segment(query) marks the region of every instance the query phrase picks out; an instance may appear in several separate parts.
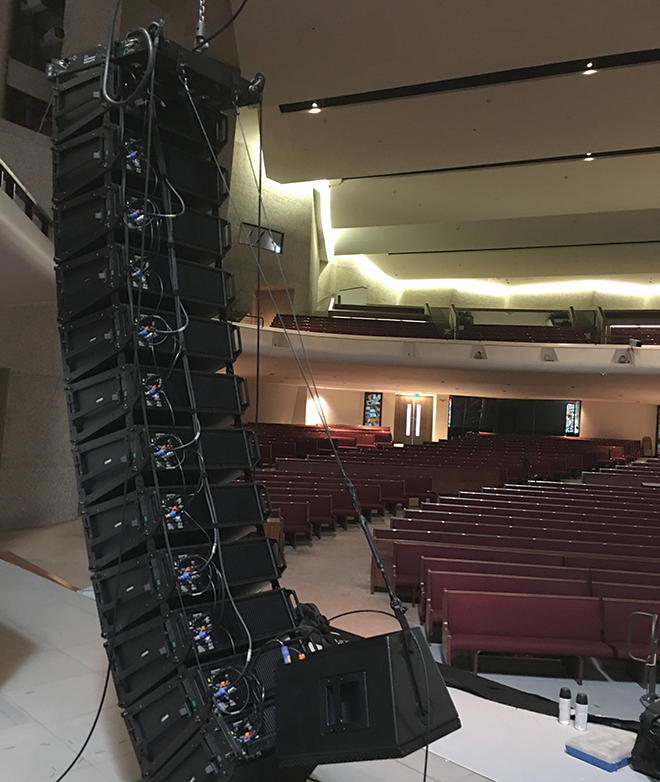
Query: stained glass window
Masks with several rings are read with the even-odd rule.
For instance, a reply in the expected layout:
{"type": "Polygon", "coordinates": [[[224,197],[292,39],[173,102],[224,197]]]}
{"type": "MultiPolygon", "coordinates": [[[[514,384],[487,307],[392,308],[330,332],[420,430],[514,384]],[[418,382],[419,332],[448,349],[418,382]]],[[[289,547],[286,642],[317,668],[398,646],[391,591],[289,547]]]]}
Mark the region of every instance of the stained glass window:
{"type": "Polygon", "coordinates": [[[579,400],[575,402],[568,402],[566,405],[565,432],[566,435],[572,435],[576,436],[579,435],[580,403],[579,400]]]}
{"type": "Polygon", "coordinates": [[[383,393],[373,393],[365,392],[364,411],[364,426],[381,426],[382,408],[382,403],[383,393]]]}

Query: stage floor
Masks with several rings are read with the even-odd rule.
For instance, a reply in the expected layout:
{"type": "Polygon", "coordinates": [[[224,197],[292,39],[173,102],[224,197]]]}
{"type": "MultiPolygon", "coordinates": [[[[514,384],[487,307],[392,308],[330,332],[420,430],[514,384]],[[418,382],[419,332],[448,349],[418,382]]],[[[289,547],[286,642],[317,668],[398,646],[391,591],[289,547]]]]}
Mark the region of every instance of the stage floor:
{"type": "MultiPolygon", "coordinates": [[[[72,761],[88,733],[98,706],[107,665],[94,602],[86,592],[75,592],[0,559],[0,777],[12,782],[54,782],[72,761]]],[[[499,782],[597,782],[607,780],[647,780],[627,767],[611,775],[565,754],[563,746],[573,729],[560,726],[554,719],[490,702],[452,688],[451,692],[464,728],[430,745],[428,779],[434,782],[479,782],[484,779],[499,782]]],[[[354,608],[388,609],[385,594],[368,594],[368,550],[359,530],[351,529],[288,554],[289,567],[283,584],[296,589],[302,600],[317,602],[326,615],[354,608]]],[[[64,782],[138,782],[140,774],[111,684],[95,734],[74,768],[64,782]]],[[[421,782],[425,751],[421,750],[403,759],[332,765],[317,768],[312,778],[321,782],[421,782]]],[[[607,675],[586,681],[583,686],[594,712],[635,720],[641,711],[641,688],[631,681],[607,681],[607,675]]],[[[553,698],[564,683],[577,693],[575,681],[545,676],[487,675],[506,684],[553,698]]],[[[345,628],[369,635],[396,629],[392,619],[378,614],[359,614],[346,618],[345,628]]]]}

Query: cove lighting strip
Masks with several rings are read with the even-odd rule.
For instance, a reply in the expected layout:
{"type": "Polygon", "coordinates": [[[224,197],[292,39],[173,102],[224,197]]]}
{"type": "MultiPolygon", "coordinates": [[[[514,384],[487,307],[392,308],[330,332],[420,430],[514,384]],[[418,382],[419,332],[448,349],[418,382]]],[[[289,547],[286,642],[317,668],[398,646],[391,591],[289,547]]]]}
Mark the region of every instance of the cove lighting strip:
{"type": "Polygon", "coordinates": [[[660,284],[644,284],[594,279],[537,283],[528,283],[515,285],[471,279],[437,279],[401,280],[393,278],[384,272],[363,254],[359,256],[336,256],[336,260],[343,259],[350,260],[366,276],[387,285],[394,291],[399,292],[407,290],[434,290],[449,289],[463,292],[504,297],[519,294],[539,294],[593,292],[623,296],[632,296],[645,297],[660,295],[660,284]]]}

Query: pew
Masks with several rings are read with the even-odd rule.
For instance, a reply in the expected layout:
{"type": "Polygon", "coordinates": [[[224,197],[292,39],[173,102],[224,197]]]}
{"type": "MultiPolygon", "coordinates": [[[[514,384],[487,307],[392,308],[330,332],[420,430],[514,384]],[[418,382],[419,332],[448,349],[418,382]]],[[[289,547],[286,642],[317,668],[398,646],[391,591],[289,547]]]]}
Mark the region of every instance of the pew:
{"type": "Polygon", "coordinates": [[[450,664],[454,650],[461,650],[470,652],[473,673],[478,673],[478,657],[481,652],[512,653],[574,658],[576,662],[575,679],[582,685],[585,655],[611,659],[615,653],[613,648],[603,640],[602,608],[600,598],[566,595],[502,593],[444,590],[442,644],[445,663],[450,664]]]}
{"type": "Polygon", "coordinates": [[[427,573],[424,620],[429,639],[435,639],[435,625],[440,625],[444,619],[444,590],[466,590],[478,592],[498,592],[561,595],[572,595],[589,596],[590,590],[588,579],[550,578],[519,575],[484,573],[462,573],[432,570],[427,573]]]}

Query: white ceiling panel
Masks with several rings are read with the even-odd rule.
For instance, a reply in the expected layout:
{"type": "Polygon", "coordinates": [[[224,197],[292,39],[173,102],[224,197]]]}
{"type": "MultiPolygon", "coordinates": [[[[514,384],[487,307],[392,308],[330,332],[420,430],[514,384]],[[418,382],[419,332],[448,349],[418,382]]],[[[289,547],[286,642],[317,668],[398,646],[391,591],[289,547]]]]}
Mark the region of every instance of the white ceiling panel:
{"type": "MultiPolygon", "coordinates": [[[[268,79],[264,99],[264,158],[269,178],[285,182],[331,179],[332,218],[338,254],[365,254],[385,272],[400,279],[465,278],[549,278],[622,274],[653,277],[660,265],[660,62],[603,69],[592,75],[576,73],[417,96],[324,108],[319,114],[280,111],[280,104],[318,99],[575,60],[597,60],[602,56],[660,48],[660,2],[656,0],[499,0],[494,4],[481,0],[416,0],[404,4],[398,0],[294,0],[278,5],[262,0],[250,0],[234,25],[241,68],[246,77],[262,70],[268,79]],[[590,163],[582,159],[589,151],[596,156],[590,163]]],[[[242,0],[231,0],[235,11],[242,0]]]]}
{"type": "Polygon", "coordinates": [[[343,228],[432,223],[438,221],[496,220],[511,217],[525,217],[652,209],[660,208],[660,153],[646,155],[584,160],[394,177],[379,177],[363,179],[347,179],[333,185],[330,190],[333,228],[343,228]]]}
{"type": "Polygon", "coordinates": [[[462,279],[473,279],[527,282],[572,279],[616,279],[627,273],[628,277],[636,276],[636,282],[657,284],[660,280],[660,242],[605,245],[572,246],[543,248],[490,250],[455,252],[432,252],[382,255],[368,254],[368,258],[382,271],[395,279],[404,280],[462,279]]]}
{"type": "MultiPolygon", "coordinates": [[[[556,62],[660,47],[660,9],[657,0],[501,0],[407,0],[289,0],[280,4],[267,0],[250,0],[234,25],[242,70],[247,77],[260,70],[267,75],[266,105],[272,105],[556,62]]],[[[242,0],[232,0],[232,5],[236,11],[242,0]]]]}
{"type": "Polygon", "coordinates": [[[265,109],[264,154],[269,176],[278,181],[302,181],[412,172],[609,151],[654,147],[660,142],[660,63],[608,70],[588,77],[579,74],[380,102],[330,108],[316,114],[301,112],[282,114],[276,106],[265,109]]]}
{"type": "Polygon", "coordinates": [[[339,255],[367,253],[384,253],[482,250],[512,248],[547,247],[582,244],[604,244],[660,241],[660,209],[651,210],[580,214],[480,221],[449,222],[441,221],[431,224],[398,226],[394,225],[340,230],[335,241],[335,252],[339,255]]]}

